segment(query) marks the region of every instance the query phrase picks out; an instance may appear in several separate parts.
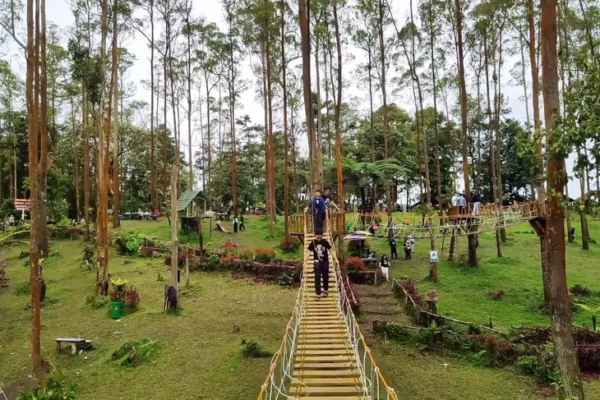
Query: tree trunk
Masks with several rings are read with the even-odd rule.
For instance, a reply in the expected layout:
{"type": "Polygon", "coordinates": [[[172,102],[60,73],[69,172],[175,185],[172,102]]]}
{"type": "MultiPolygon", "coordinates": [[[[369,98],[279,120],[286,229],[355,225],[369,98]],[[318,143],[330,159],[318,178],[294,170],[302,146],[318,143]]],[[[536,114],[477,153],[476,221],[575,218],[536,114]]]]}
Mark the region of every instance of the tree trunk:
{"type": "MultiPolygon", "coordinates": [[[[192,151],[192,110],[191,77],[191,65],[192,61],[191,56],[191,36],[192,34],[190,26],[190,17],[189,13],[190,9],[188,9],[188,15],[186,16],[187,32],[187,97],[188,111],[187,115],[188,139],[188,152],[189,174],[189,190],[193,190],[194,188],[193,162],[192,151]]],[[[186,286],[190,283],[186,281],[186,286]]]]}
{"type": "Polygon", "coordinates": [[[235,82],[234,46],[233,39],[231,35],[234,28],[232,25],[233,21],[231,17],[228,17],[229,21],[230,47],[230,78],[228,83],[230,107],[230,122],[231,144],[231,154],[232,192],[232,199],[234,215],[238,215],[238,184],[237,161],[236,147],[235,114],[236,103],[235,82]]]}
{"type": "Polygon", "coordinates": [[[342,156],[342,145],[340,125],[342,94],[342,61],[341,38],[339,26],[338,11],[338,0],[333,0],[333,11],[335,32],[337,56],[337,96],[335,102],[335,134],[336,164],[338,200],[338,205],[343,213],[345,210],[344,185],[343,179],[342,156]]]}
{"type": "MultiPolygon", "coordinates": [[[[39,146],[38,141],[38,112],[39,90],[38,62],[39,58],[39,37],[38,32],[40,23],[35,23],[36,28],[34,33],[34,11],[33,0],[27,0],[27,69],[26,90],[28,137],[28,154],[31,228],[29,261],[30,265],[30,280],[32,323],[32,330],[31,341],[32,349],[31,354],[34,376],[39,385],[43,387],[45,383],[44,370],[42,365],[41,342],[41,306],[40,302],[41,286],[41,274],[39,262],[40,257],[39,248],[40,203],[39,182],[38,153],[39,146]]],[[[35,21],[39,22],[39,0],[36,0],[35,15],[35,21]]],[[[42,0],[44,7],[46,0],[42,0]]]]}
{"type": "MultiPolygon", "coordinates": [[[[383,18],[383,0],[379,0],[379,18],[378,22],[380,50],[381,74],[381,86],[383,105],[383,125],[384,147],[384,156],[386,160],[390,157],[390,137],[389,114],[387,103],[386,81],[385,64],[385,50],[384,41],[383,18]]],[[[386,190],[386,197],[388,205],[387,209],[388,221],[389,225],[393,224],[392,220],[391,193],[391,182],[384,182],[386,190]]],[[[392,226],[388,226],[388,237],[390,240],[393,236],[393,231],[392,226]]]]}
{"type": "Polygon", "coordinates": [[[89,102],[87,94],[84,88],[82,96],[83,125],[83,172],[84,194],[84,205],[83,203],[84,210],[83,214],[85,222],[85,237],[86,241],[91,240],[90,229],[90,215],[89,211],[90,205],[90,159],[89,136],[89,102]]]}
{"type": "MultiPolygon", "coordinates": [[[[543,213],[545,209],[546,195],[543,172],[544,168],[544,160],[542,152],[542,146],[540,124],[539,85],[539,78],[537,66],[536,51],[536,38],[534,16],[534,0],[528,0],[528,16],[529,38],[529,53],[532,78],[532,92],[533,114],[535,138],[536,172],[535,176],[538,206],[539,210],[543,213]]],[[[542,253],[542,262],[543,264],[546,256],[542,253]]]]}
{"type": "Polygon", "coordinates": [[[269,186],[268,207],[270,218],[270,235],[274,237],[275,231],[276,212],[275,193],[275,168],[274,145],[273,118],[272,95],[271,58],[271,47],[269,30],[267,30],[265,47],[267,84],[268,119],[268,134],[267,149],[268,153],[267,164],[269,168],[269,176],[270,182],[269,186]]]}
{"type": "Polygon", "coordinates": [[[303,68],[302,72],[303,85],[304,103],[306,118],[306,126],[308,138],[310,174],[310,180],[311,192],[317,189],[319,185],[318,159],[317,146],[314,128],[314,122],[312,114],[311,87],[310,64],[310,28],[309,21],[310,17],[309,10],[306,5],[306,0],[299,0],[299,21],[301,36],[302,62],[303,68]]]}
{"type": "Polygon", "coordinates": [[[150,170],[151,175],[150,179],[151,183],[150,198],[153,211],[158,209],[157,194],[157,178],[155,160],[155,136],[154,129],[155,123],[154,112],[155,108],[154,103],[154,56],[155,52],[154,45],[154,0],[150,0],[150,15],[151,37],[150,49],[151,53],[150,62],[150,71],[151,75],[150,82],[150,112],[151,116],[150,127],[150,170]]]}
{"type": "Polygon", "coordinates": [[[316,144],[315,149],[317,153],[317,169],[319,186],[323,191],[323,152],[322,117],[321,108],[322,110],[320,79],[319,49],[320,42],[319,35],[315,34],[315,62],[316,84],[317,118],[317,127],[316,144]]]}
{"type": "Polygon", "coordinates": [[[39,35],[40,71],[40,98],[41,108],[40,119],[42,120],[37,122],[40,130],[40,151],[39,172],[41,201],[39,204],[39,215],[40,221],[39,228],[39,250],[40,258],[46,258],[49,254],[49,247],[47,223],[48,222],[47,199],[47,181],[48,159],[48,114],[47,110],[48,106],[47,91],[47,68],[46,45],[46,27],[45,0],[42,0],[41,15],[41,30],[39,35]]]}
{"type": "Polygon", "coordinates": [[[167,68],[167,54],[169,50],[169,44],[165,42],[165,53],[163,59],[163,72],[164,76],[163,89],[163,96],[164,94],[163,105],[164,108],[163,113],[163,144],[162,148],[163,158],[163,173],[162,180],[163,186],[162,201],[161,208],[162,206],[166,207],[167,200],[167,175],[168,177],[167,170],[168,162],[167,153],[168,145],[169,141],[167,129],[167,115],[168,111],[167,106],[167,81],[168,77],[167,68]]]}
{"type": "MultiPolygon", "coordinates": [[[[179,244],[178,235],[178,219],[177,212],[178,190],[180,159],[180,137],[177,124],[178,118],[176,117],[177,103],[175,99],[174,72],[172,63],[173,59],[171,42],[167,42],[167,50],[165,56],[168,56],[168,68],[169,74],[165,74],[165,87],[169,76],[171,96],[171,104],[173,123],[173,132],[175,143],[175,153],[170,182],[171,190],[170,206],[171,216],[171,241],[172,245],[171,254],[171,285],[178,290],[178,273],[179,269],[178,260],[178,248],[179,244]]],[[[168,18],[166,18],[165,30],[167,38],[171,38],[171,26],[168,18]]]]}
{"type": "Polygon", "coordinates": [[[114,228],[120,228],[120,220],[119,216],[120,212],[120,181],[119,158],[119,154],[120,150],[119,146],[120,142],[119,133],[119,106],[118,102],[119,96],[118,73],[117,40],[118,32],[118,17],[117,10],[118,0],[115,0],[113,7],[114,11],[113,20],[113,31],[117,33],[114,33],[113,46],[113,59],[115,63],[114,67],[114,79],[113,108],[114,112],[113,131],[113,216],[112,216],[114,228]]]}
{"type": "Polygon", "coordinates": [[[560,203],[566,182],[564,177],[565,161],[562,154],[553,150],[558,144],[562,136],[560,130],[554,130],[554,114],[560,110],[558,84],[557,55],[557,0],[541,0],[541,38],[544,111],[548,153],[547,167],[548,187],[554,194],[548,198],[548,212],[546,236],[546,257],[549,280],[548,307],[550,311],[552,335],[561,384],[558,388],[558,399],[572,399],[585,400],[577,359],[575,342],[572,333],[572,317],[567,287],[565,252],[564,211],[560,203]]]}
{"type": "MultiPolygon", "coordinates": [[[[579,213],[580,219],[581,231],[582,249],[587,251],[589,248],[589,231],[587,222],[587,218],[585,212],[580,209],[579,213]]],[[[584,208],[586,204],[587,200],[585,185],[585,178],[586,172],[584,167],[579,168],[579,178],[581,197],[580,195],[579,204],[580,208],[584,208]]],[[[581,150],[578,145],[577,150],[577,155],[580,160],[583,156],[581,150]]]]}
{"type": "MultiPolygon", "coordinates": [[[[75,111],[74,98],[75,97],[71,96],[71,109],[72,113],[71,115],[73,140],[74,148],[74,179],[75,193],[76,211],[76,215],[75,219],[78,223],[80,220],[80,200],[79,165],[79,152],[77,144],[77,133],[75,125],[75,111]]],[[[83,108],[83,102],[82,104],[82,110],[83,108]]]]}
{"type": "MultiPolygon", "coordinates": [[[[489,148],[492,182],[492,196],[497,212],[500,212],[501,206],[498,196],[498,191],[497,187],[498,181],[496,177],[497,168],[496,167],[496,160],[494,148],[497,143],[494,139],[494,135],[491,127],[494,126],[492,115],[490,88],[489,69],[487,34],[487,28],[483,34],[484,58],[485,66],[486,84],[487,102],[488,108],[489,142],[490,150],[489,148]]],[[[495,230],[497,257],[503,257],[502,244],[500,231],[497,227],[495,230]]]]}
{"type": "Polygon", "coordinates": [[[284,145],[284,234],[286,244],[291,243],[289,228],[289,221],[290,205],[288,167],[289,161],[288,120],[288,105],[287,96],[286,73],[285,39],[285,0],[281,0],[281,49],[282,63],[281,65],[283,101],[283,123],[284,145]]]}
{"type": "MultiPolygon", "coordinates": [[[[496,165],[497,171],[496,171],[498,198],[501,207],[503,204],[503,187],[501,171],[502,159],[501,160],[502,140],[502,136],[500,127],[501,101],[502,97],[501,90],[501,80],[502,72],[501,68],[502,62],[502,40],[503,24],[500,28],[498,44],[499,52],[498,50],[499,57],[498,61],[497,82],[496,105],[496,150],[495,156],[496,158],[496,165]]],[[[502,225],[499,230],[501,239],[503,245],[506,244],[506,231],[504,227],[504,220],[502,216],[502,225]]]]}
{"type": "MultiPolygon", "coordinates": [[[[463,177],[465,188],[465,195],[468,202],[471,202],[471,195],[468,156],[468,142],[467,97],[465,75],[463,47],[462,20],[463,18],[461,6],[461,0],[455,0],[456,14],[456,27],[459,68],[460,88],[461,118],[462,144],[462,155],[463,177]]],[[[468,234],[469,265],[472,267],[478,267],[477,250],[477,242],[475,234],[468,234]]],[[[473,230],[475,224],[470,224],[469,230],[473,230]]]]}
{"type": "Polygon", "coordinates": [[[207,96],[206,108],[207,110],[207,146],[206,144],[207,152],[207,183],[206,188],[202,188],[207,192],[207,200],[210,207],[212,207],[211,198],[211,174],[212,166],[211,129],[211,124],[210,101],[210,92],[208,76],[205,72],[205,84],[207,96]]]}

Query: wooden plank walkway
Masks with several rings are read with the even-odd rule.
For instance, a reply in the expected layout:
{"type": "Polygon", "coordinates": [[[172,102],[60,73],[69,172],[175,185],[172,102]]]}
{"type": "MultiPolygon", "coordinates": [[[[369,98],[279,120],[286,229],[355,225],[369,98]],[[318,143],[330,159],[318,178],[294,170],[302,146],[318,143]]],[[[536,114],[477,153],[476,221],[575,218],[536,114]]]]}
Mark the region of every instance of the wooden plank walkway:
{"type": "MultiPolygon", "coordinates": [[[[303,299],[304,305],[298,336],[295,363],[288,395],[292,396],[296,399],[317,400],[372,400],[364,395],[363,384],[356,360],[355,354],[350,342],[348,330],[342,313],[338,306],[339,298],[335,272],[330,257],[329,296],[316,301],[315,296],[314,261],[311,251],[304,266],[303,279],[307,282],[303,299]]],[[[307,234],[304,241],[305,251],[314,238],[313,234],[307,234]]],[[[330,241],[330,237],[326,233],[323,237],[330,241]]]]}

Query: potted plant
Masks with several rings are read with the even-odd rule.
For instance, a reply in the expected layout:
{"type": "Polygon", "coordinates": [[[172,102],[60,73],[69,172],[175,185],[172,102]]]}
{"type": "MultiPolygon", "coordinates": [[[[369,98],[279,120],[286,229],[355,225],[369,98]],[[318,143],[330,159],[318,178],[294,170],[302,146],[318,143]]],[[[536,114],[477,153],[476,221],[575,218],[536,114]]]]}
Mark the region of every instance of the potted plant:
{"type": "Polygon", "coordinates": [[[111,301],[111,310],[110,314],[113,319],[117,319],[121,318],[122,313],[123,309],[123,301],[125,296],[126,290],[126,286],[129,280],[118,278],[120,279],[114,280],[111,279],[112,291],[110,295],[111,301]]]}

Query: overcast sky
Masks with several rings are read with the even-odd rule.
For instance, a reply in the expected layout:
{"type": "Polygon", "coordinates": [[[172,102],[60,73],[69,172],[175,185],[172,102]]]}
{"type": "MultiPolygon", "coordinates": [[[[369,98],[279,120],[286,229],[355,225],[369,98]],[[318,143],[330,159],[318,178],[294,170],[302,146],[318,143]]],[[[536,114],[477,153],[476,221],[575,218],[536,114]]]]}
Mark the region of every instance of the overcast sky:
{"type": "MultiPolygon", "coordinates": [[[[134,99],[149,101],[149,91],[139,84],[142,80],[149,80],[149,60],[150,52],[145,39],[139,33],[136,37],[125,40],[120,45],[135,55],[136,61],[128,74],[128,79],[138,84],[134,99]]],[[[254,122],[262,124],[264,111],[261,102],[256,100],[255,83],[256,79],[246,63],[244,67],[243,76],[248,82],[248,88],[240,99],[237,115],[249,114],[254,122]]],[[[47,18],[66,30],[75,23],[68,0],[47,0],[47,18]]],[[[344,78],[346,83],[350,82],[343,95],[345,99],[352,98],[365,98],[363,110],[368,108],[368,101],[362,90],[353,82],[353,70],[359,62],[363,62],[363,55],[356,49],[346,49],[355,56],[355,60],[344,62],[344,78]]],[[[220,0],[198,0],[194,2],[193,16],[203,16],[209,21],[215,22],[225,29],[220,0]]],[[[504,94],[511,110],[511,117],[525,122],[526,116],[522,88],[509,85],[503,85],[504,94]]],[[[401,27],[407,19],[409,12],[409,2],[404,0],[392,0],[392,6],[396,20],[401,27]]],[[[388,101],[393,102],[406,109],[413,110],[412,97],[410,93],[400,91],[392,93],[388,101]]],[[[195,151],[200,147],[200,137],[199,132],[200,126],[198,117],[194,117],[194,123],[192,145],[195,151]]],[[[510,79],[509,71],[517,60],[508,58],[504,65],[503,81],[507,83],[510,79]]],[[[182,150],[187,154],[188,139],[187,126],[182,126],[181,138],[182,142],[182,150]]],[[[570,182],[569,191],[571,197],[578,197],[580,192],[578,183],[570,182]]],[[[302,137],[299,142],[302,149],[307,149],[307,140],[302,137]]],[[[432,99],[425,99],[426,106],[432,104],[432,99]]],[[[24,61],[17,62],[24,71],[24,61]]],[[[453,96],[450,102],[454,101],[457,96],[453,96]]],[[[471,82],[467,81],[467,91],[471,82]]],[[[414,1],[415,12],[417,1],[414,1]]],[[[183,111],[181,118],[185,118],[183,111]]],[[[568,162],[572,166],[572,159],[568,162]]]]}

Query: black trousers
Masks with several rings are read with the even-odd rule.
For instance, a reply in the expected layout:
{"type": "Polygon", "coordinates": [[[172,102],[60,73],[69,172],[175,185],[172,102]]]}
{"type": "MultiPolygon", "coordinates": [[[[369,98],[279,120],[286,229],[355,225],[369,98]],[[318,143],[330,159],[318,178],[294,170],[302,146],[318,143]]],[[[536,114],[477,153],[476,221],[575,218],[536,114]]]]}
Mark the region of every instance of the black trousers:
{"type": "Polygon", "coordinates": [[[313,219],[314,223],[313,229],[316,234],[322,234],[325,220],[325,217],[320,213],[316,213],[318,214],[315,214],[313,219]]]}
{"type": "Polygon", "coordinates": [[[328,292],[329,288],[329,263],[321,263],[315,262],[314,268],[315,282],[315,287],[317,296],[321,296],[321,277],[323,280],[323,290],[328,292]]]}
{"type": "Polygon", "coordinates": [[[405,260],[411,260],[412,250],[410,249],[405,249],[405,260]]]}
{"type": "Polygon", "coordinates": [[[241,222],[239,226],[239,230],[241,231],[245,231],[245,227],[244,222],[241,222]]]}
{"type": "Polygon", "coordinates": [[[397,249],[395,246],[390,248],[391,252],[391,259],[398,259],[398,256],[397,249]]]}

